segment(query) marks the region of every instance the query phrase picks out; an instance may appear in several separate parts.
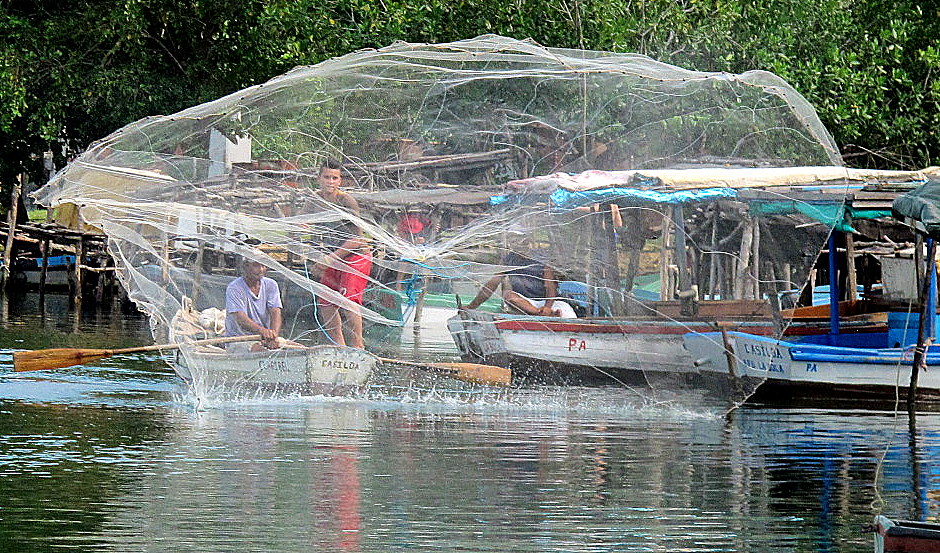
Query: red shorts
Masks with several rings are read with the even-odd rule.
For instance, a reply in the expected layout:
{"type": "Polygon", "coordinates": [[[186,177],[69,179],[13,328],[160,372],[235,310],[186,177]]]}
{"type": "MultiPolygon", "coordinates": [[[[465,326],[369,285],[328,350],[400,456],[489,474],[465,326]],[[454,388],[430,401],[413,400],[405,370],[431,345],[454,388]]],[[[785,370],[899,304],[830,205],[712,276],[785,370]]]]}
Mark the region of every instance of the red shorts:
{"type": "MultiPolygon", "coordinates": [[[[361,305],[363,300],[364,292],[367,286],[372,264],[372,254],[357,254],[350,255],[343,259],[343,268],[326,267],[320,281],[324,285],[338,292],[348,299],[361,305]]],[[[330,305],[333,303],[318,297],[318,302],[322,305],[330,305]]]]}

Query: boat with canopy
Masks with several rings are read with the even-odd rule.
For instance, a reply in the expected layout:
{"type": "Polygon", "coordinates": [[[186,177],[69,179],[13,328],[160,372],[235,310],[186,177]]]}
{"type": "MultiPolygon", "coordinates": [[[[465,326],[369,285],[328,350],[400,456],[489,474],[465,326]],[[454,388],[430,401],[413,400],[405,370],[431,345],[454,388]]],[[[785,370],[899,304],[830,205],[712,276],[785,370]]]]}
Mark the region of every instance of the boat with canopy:
{"type": "MultiPolygon", "coordinates": [[[[613,274],[577,301],[593,306],[593,315],[575,320],[523,316],[519,314],[463,313],[449,324],[464,357],[506,363],[542,378],[574,380],[596,377],[643,381],[658,371],[668,376],[729,378],[723,342],[708,332],[742,332],[759,337],[799,339],[830,334],[831,320],[819,317],[818,308],[781,308],[779,295],[795,283],[793,259],[815,260],[817,252],[809,250],[825,238],[818,234],[847,215],[884,217],[883,210],[860,209],[866,202],[854,203],[854,193],[865,190],[869,200],[883,187],[913,186],[926,181],[931,172],[862,170],[837,167],[779,167],[771,168],[697,168],[639,171],[595,171],[530,178],[510,183],[515,192],[513,201],[544,202],[559,216],[599,204],[632,222],[618,226],[610,223],[615,239],[607,243],[607,259],[620,258],[618,266],[607,269],[613,274]],[[719,354],[701,360],[683,347],[683,337],[692,332],[719,354]],[[637,286],[651,275],[660,288],[655,295],[637,286]],[[640,257],[653,246],[657,263],[644,266],[640,257]],[[658,233],[649,234],[650,219],[660,226],[658,233]]],[[[852,302],[856,315],[841,325],[842,335],[860,342],[885,335],[888,323],[884,312],[863,313],[861,302],[852,302]]],[[[881,192],[880,201],[890,201],[895,193],[881,192]]]]}
{"type": "MultiPolygon", "coordinates": [[[[827,306],[833,321],[828,332],[798,341],[740,331],[726,332],[720,345],[716,334],[690,334],[685,337],[685,348],[708,370],[727,370],[734,378],[761,382],[758,400],[771,401],[821,400],[831,405],[835,401],[849,402],[854,406],[875,402],[885,405],[907,400],[909,407],[936,406],[940,400],[940,351],[935,344],[937,321],[937,290],[934,242],[940,235],[940,180],[933,179],[893,200],[893,216],[909,225],[924,239],[915,246],[921,262],[911,264],[908,282],[917,283],[904,299],[908,303],[896,302],[889,316],[887,333],[868,334],[863,342],[842,332],[841,315],[832,302],[827,306]],[[726,356],[725,351],[733,352],[733,359],[726,356]]],[[[838,279],[833,279],[833,295],[838,296],[838,279]]],[[[839,270],[833,262],[832,274],[838,274],[839,270]]]]}

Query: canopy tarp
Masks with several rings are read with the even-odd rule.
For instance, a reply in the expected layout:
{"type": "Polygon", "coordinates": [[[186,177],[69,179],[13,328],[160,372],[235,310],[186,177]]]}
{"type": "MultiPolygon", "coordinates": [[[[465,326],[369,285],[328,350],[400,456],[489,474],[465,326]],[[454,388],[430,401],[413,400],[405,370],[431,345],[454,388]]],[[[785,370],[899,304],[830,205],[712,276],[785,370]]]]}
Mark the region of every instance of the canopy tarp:
{"type": "Polygon", "coordinates": [[[825,225],[830,226],[839,231],[853,233],[857,232],[851,225],[851,221],[863,219],[877,219],[891,216],[891,212],[887,210],[873,209],[857,209],[843,203],[814,203],[794,201],[776,201],[772,202],[758,201],[750,204],[750,211],[754,216],[771,215],[786,215],[796,213],[801,213],[825,225]]]}
{"type": "Polygon", "coordinates": [[[925,184],[896,198],[892,205],[892,211],[895,217],[902,220],[906,218],[912,219],[930,236],[934,238],[940,238],[940,180],[931,180],[925,184]]]}
{"type": "Polygon", "coordinates": [[[550,193],[556,189],[583,191],[622,186],[675,190],[718,187],[739,188],[751,188],[837,184],[893,184],[926,182],[930,176],[938,173],[938,168],[933,167],[919,171],[897,171],[858,169],[835,166],[809,166],[801,167],[745,168],[708,168],[653,170],[610,171],[590,170],[575,174],[559,173],[511,181],[507,186],[518,191],[550,193]]]}

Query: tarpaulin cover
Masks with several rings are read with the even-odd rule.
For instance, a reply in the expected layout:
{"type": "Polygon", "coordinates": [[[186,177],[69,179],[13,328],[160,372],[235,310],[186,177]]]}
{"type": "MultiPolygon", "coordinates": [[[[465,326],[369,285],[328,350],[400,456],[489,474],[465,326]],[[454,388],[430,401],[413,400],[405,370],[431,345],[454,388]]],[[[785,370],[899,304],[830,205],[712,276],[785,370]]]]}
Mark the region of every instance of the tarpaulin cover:
{"type": "Polygon", "coordinates": [[[928,235],[934,238],[940,238],[940,181],[932,180],[925,184],[895,199],[892,205],[892,212],[898,219],[910,218],[922,224],[928,235]]]}

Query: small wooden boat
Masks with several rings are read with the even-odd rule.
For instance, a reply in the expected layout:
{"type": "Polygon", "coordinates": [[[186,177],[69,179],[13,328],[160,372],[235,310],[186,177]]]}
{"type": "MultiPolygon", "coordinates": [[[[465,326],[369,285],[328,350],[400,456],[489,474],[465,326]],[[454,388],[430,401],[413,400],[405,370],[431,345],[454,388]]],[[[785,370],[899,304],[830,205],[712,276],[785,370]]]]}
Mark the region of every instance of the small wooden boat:
{"type": "Polygon", "coordinates": [[[285,347],[280,349],[257,352],[231,353],[216,347],[180,348],[171,364],[178,374],[196,390],[220,390],[229,391],[245,389],[265,390],[290,393],[342,395],[359,391],[366,385],[379,359],[364,350],[340,346],[322,345],[311,347],[285,347]]]}
{"type": "MultiPolygon", "coordinates": [[[[234,351],[213,345],[182,345],[176,352],[171,364],[176,372],[194,389],[202,391],[209,390],[233,391],[250,388],[292,393],[341,395],[357,391],[366,385],[379,359],[366,351],[345,346],[327,345],[305,347],[286,342],[283,348],[254,352],[249,351],[247,346],[234,351]]],[[[171,341],[179,343],[218,337],[224,329],[224,311],[212,308],[197,313],[190,298],[184,297],[181,308],[171,321],[171,341]]]]}
{"type": "Polygon", "coordinates": [[[874,549],[875,553],[940,553],[940,524],[900,520],[892,520],[882,516],[876,516],[873,528],[875,535],[875,542],[874,549]]]}

